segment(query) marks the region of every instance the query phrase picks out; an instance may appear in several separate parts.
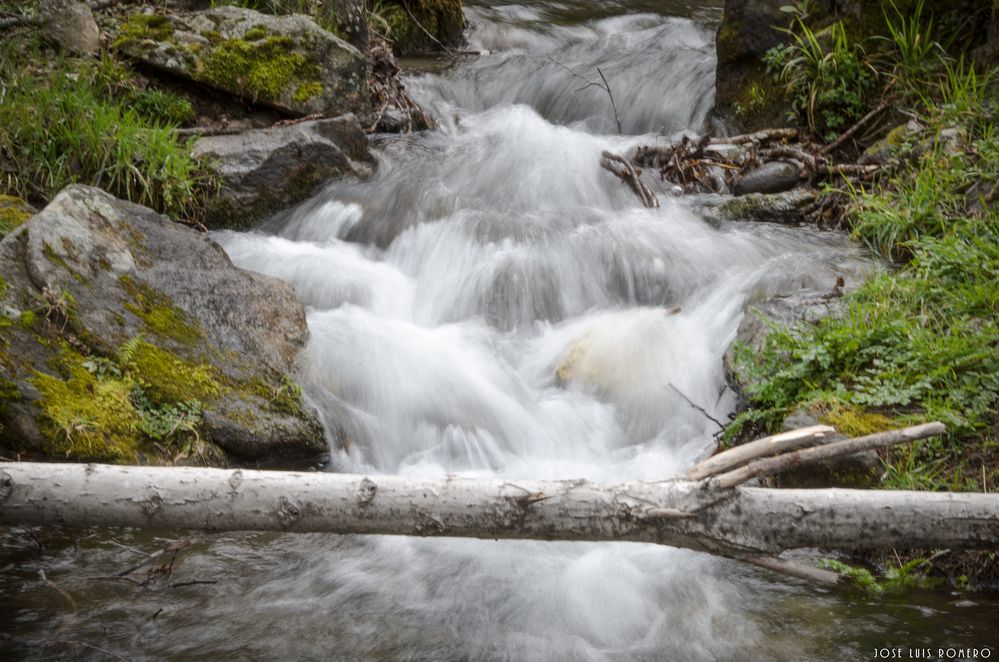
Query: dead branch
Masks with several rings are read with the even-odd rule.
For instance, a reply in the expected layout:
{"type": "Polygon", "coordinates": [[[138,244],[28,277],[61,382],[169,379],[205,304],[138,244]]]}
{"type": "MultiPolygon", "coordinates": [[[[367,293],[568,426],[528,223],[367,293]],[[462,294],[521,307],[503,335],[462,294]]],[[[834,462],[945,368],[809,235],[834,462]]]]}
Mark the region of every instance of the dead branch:
{"type": "Polygon", "coordinates": [[[772,458],[754,460],[742,467],[713,477],[709,480],[716,488],[729,489],[753,479],[776,474],[795,467],[856,453],[867,450],[881,448],[944,434],[947,428],[941,423],[935,422],[902,429],[879,433],[832,443],[817,447],[783,454],[772,458]]]}
{"type": "Polygon", "coordinates": [[[835,433],[835,429],[825,425],[817,425],[770,436],[726,450],[696,464],[682,475],[691,480],[699,480],[720,474],[739,467],[759,458],[783,453],[823,442],[830,435],[835,433]]]}
{"type": "Polygon", "coordinates": [[[78,604],[69,592],[63,589],[48,579],[43,569],[38,569],[38,576],[43,583],[57,592],[68,602],[73,612],[78,612],[78,604]]]}
{"type": "Polygon", "coordinates": [[[748,134],[741,134],[736,136],[712,138],[712,143],[717,144],[724,144],[741,145],[749,143],[753,143],[762,144],[767,142],[797,139],[799,134],[798,129],[786,128],[780,129],[768,129],[748,134]]]}
{"type": "Polygon", "coordinates": [[[885,99],[875,108],[866,114],[851,127],[844,132],[836,139],[821,149],[821,154],[826,155],[832,152],[857,133],[858,130],[863,127],[874,118],[892,105],[892,101],[885,99]]]}
{"type": "Polygon", "coordinates": [[[655,195],[641,179],[641,170],[637,169],[627,160],[620,156],[604,150],[601,157],[601,166],[615,175],[628,184],[631,189],[639,198],[645,208],[656,208],[660,207],[658,199],[655,195]]]}

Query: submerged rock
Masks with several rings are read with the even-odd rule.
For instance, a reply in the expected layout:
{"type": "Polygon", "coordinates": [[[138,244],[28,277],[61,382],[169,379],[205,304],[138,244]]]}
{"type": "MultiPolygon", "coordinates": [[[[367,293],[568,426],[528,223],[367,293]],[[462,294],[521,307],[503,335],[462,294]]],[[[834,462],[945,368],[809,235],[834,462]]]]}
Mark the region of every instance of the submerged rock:
{"type": "Polygon", "coordinates": [[[239,134],[205,137],[195,143],[192,153],[206,161],[220,179],[222,186],[218,196],[207,203],[206,222],[211,227],[244,228],[281,210],[307,199],[322,185],[335,177],[348,174],[364,177],[370,174],[373,158],[368,150],[368,141],[356,117],[351,114],[336,118],[297,123],[289,126],[247,131],[239,134]]]}
{"type": "Polygon", "coordinates": [[[80,55],[92,55],[98,53],[101,47],[100,32],[91,9],[83,2],[76,0],[46,0],[39,6],[45,21],[40,28],[43,37],[64,49],[80,55]]]}
{"type": "Polygon", "coordinates": [[[816,200],[817,192],[812,188],[797,188],[782,193],[770,194],[754,193],[736,197],[728,196],[707,196],[698,201],[697,210],[711,218],[732,221],[769,222],[794,225],[804,222],[804,210],[816,200]]]}
{"type": "Polygon", "coordinates": [[[732,190],[735,195],[743,195],[755,193],[773,194],[790,190],[799,184],[801,176],[801,166],[785,161],[769,161],[737,177],[732,184],[732,190]]]}
{"type": "Polygon", "coordinates": [[[291,377],[296,356],[308,337],[304,312],[288,284],[236,268],[212,239],[139,205],[121,201],[97,189],[76,185],[65,188],[45,209],[0,242],[0,325],[5,327],[0,352],[0,445],[17,452],[49,458],[162,463],[188,455],[209,463],[273,461],[312,458],[327,450],[322,430],[291,377]]]}
{"type": "Polygon", "coordinates": [[[311,19],[301,15],[273,16],[237,7],[222,7],[205,11],[164,14],[135,13],[121,25],[113,46],[127,55],[148,65],[289,114],[305,116],[315,114],[330,116],[353,113],[364,119],[371,115],[365,58],[357,49],[316,25],[311,19]]]}

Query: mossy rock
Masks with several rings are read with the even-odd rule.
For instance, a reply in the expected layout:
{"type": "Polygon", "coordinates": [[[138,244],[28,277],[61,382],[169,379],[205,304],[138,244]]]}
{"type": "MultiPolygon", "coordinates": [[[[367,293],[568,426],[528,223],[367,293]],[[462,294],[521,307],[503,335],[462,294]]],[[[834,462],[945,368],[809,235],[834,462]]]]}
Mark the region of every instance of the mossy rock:
{"type": "Polygon", "coordinates": [[[236,7],[222,7],[201,12],[137,13],[122,22],[113,43],[116,49],[145,64],[240,97],[246,101],[297,116],[317,114],[332,116],[349,112],[365,119],[371,114],[365,58],[357,49],[321,28],[304,15],[274,16],[236,7]]]}
{"type": "Polygon", "coordinates": [[[74,185],[63,190],[45,209],[0,242],[0,327],[0,447],[48,459],[164,463],[191,456],[211,465],[313,459],[327,449],[322,429],[292,378],[296,356],[308,337],[303,310],[287,284],[235,268],[219,246],[205,236],[146,208],[116,199],[98,189],[74,185]]]}
{"type": "Polygon", "coordinates": [[[204,137],[194,143],[193,154],[209,164],[221,186],[219,192],[206,205],[205,222],[209,227],[220,228],[245,229],[275,213],[306,200],[328,181],[341,176],[367,177],[375,161],[368,149],[368,141],[356,117],[345,115],[340,117],[299,123],[284,127],[247,131],[240,134],[204,137]]]}
{"type": "Polygon", "coordinates": [[[404,3],[398,0],[391,0],[382,4],[382,15],[389,28],[389,36],[393,43],[393,50],[398,55],[413,55],[444,51],[448,49],[455,49],[463,46],[465,21],[460,0],[408,0],[404,3]]]}

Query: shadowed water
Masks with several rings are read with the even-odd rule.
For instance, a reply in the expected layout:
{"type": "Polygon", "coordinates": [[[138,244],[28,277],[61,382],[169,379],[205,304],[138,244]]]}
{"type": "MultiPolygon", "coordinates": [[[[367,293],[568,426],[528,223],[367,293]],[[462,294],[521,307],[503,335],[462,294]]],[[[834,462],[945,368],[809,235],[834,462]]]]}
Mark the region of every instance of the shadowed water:
{"type": "MultiPolygon", "coordinates": [[[[424,476],[460,475],[517,478],[657,479],[671,475],[712,449],[717,426],[736,406],[721,365],[747,304],[782,292],[831,290],[839,274],[854,280],[872,265],[841,236],[762,225],[709,225],[688,201],[661,194],[662,209],[644,210],[627,187],[598,166],[601,150],[622,152],[663,132],[703,128],[713,98],[713,7],[684,8],[653,2],[469,4],[471,46],[491,54],[457,59],[437,73],[410,78],[412,92],[442,120],[439,132],[380,140],[378,173],[367,183],[338,183],[260,232],[215,234],[236,264],[289,281],[307,309],[311,338],[301,360],[304,383],[330,429],[334,470],[424,476]],[[592,80],[599,65],[613,88],[624,134],[620,136],[605,92],[584,85],[570,70],[592,80]]],[[[790,582],[730,561],[661,546],[260,534],[198,535],[174,568],[175,579],[218,582],[172,589],[87,580],[87,576],[113,574],[135,560],[125,545],[156,549],[182,532],[43,532],[44,555],[16,530],[4,538],[1,618],[14,636],[0,644],[17,655],[100,657],[81,640],[124,655],[150,659],[662,660],[870,660],[876,645],[982,644],[981,634],[999,612],[995,605],[964,606],[939,594],[873,601],[790,582]],[[79,601],[79,612],[69,613],[64,598],[35,579],[39,566],[79,601]]]]}

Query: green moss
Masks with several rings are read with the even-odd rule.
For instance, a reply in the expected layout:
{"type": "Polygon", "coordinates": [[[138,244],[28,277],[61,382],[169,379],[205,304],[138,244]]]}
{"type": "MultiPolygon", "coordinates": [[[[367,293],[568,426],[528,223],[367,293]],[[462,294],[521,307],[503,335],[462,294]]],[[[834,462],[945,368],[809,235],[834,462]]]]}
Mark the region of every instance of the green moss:
{"type": "Polygon", "coordinates": [[[113,43],[116,48],[130,42],[141,42],[146,41],[159,42],[168,41],[174,32],[173,23],[165,16],[157,14],[145,14],[137,13],[132,15],[120,26],[118,36],[113,43]]]}
{"type": "Polygon", "coordinates": [[[851,437],[860,437],[897,428],[898,424],[889,417],[879,414],[869,412],[859,407],[837,405],[819,418],[820,422],[834,427],[841,433],[851,437]]]}
{"type": "Polygon", "coordinates": [[[31,218],[32,214],[24,201],[17,197],[6,195],[0,195],[0,238],[1,238],[15,229],[31,218]]]}
{"type": "Polygon", "coordinates": [[[287,374],[279,378],[275,376],[270,380],[260,377],[256,377],[243,380],[233,380],[229,384],[235,393],[245,400],[256,398],[263,400],[271,411],[278,413],[301,418],[308,416],[303,403],[301,387],[287,374]]]}
{"type": "Polygon", "coordinates": [[[26,328],[30,328],[34,326],[37,321],[37,315],[34,311],[26,310],[22,311],[19,317],[19,321],[22,327],[26,328]]]}
{"type": "Polygon", "coordinates": [[[243,39],[246,41],[257,41],[267,37],[270,33],[263,25],[257,25],[250,29],[244,34],[243,39]]]}
{"type": "Polygon", "coordinates": [[[297,103],[306,103],[310,100],[322,94],[324,88],[322,84],[314,81],[300,85],[293,96],[293,100],[297,103]]]}
{"type": "Polygon", "coordinates": [[[82,284],[86,283],[86,279],[66,262],[48,243],[43,243],[43,254],[51,263],[64,269],[78,282],[82,284]]]}
{"type": "Polygon", "coordinates": [[[178,402],[194,400],[210,402],[222,395],[224,388],[216,376],[216,371],[211,366],[188,361],[169,351],[140,340],[120,359],[141,384],[150,397],[160,403],[178,402]]]}
{"type": "Polygon", "coordinates": [[[157,289],[135,280],[124,274],[118,281],[132,300],[125,302],[125,308],[141,319],[147,330],[163,338],[168,338],[187,345],[192,345],[202,340],[204,334],[197,323],[190,321],[184,312],[172,304],[169,298],[157,289]]]}
{"type": "Polygon", "coordinates": [[[39,425],[51,444],[45,451],[80,460],[95,460],[125,462],[135,462],[138,448],[140,418],[131,401],[131,392],[136,384],[128,378],[101,380],[84,368],[84,357],[70,348],[66,343],[62,343],[55,366],[62,374],[62,378],[37,371],[29,381],[41,394],[38,404],[40,409],[39,425]]]}
{"type": "Polygon", "coordinates": [[[207,80],[225,89],[242,92],[254,99],[278,100],[291,89],[300,91],[310,85],[320,84],[320,71],[317,63],[296,50],[295,42],[291,38],[283,36],[272,36],[256,41],[232,39],[219,42],[201,62],[202,74],[207,80]]]}

